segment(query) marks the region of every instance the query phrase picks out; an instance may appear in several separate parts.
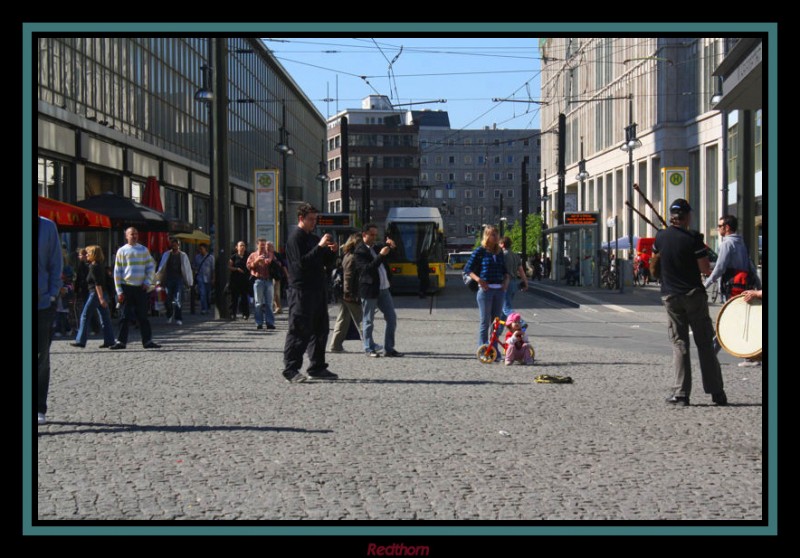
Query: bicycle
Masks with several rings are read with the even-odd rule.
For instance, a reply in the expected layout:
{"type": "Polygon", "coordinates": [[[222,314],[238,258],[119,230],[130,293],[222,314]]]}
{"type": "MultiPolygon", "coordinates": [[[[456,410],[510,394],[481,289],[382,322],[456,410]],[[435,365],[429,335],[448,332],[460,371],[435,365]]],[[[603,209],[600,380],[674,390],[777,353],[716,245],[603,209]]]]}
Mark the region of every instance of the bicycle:
{"type": "Polygon", "coordinates": [[[601,286],[612,290],[618,287],[616,270],[610,270],[607,268],[603,268],[601,271],[601,286]]]}
{"type": "MultiPolygon", "coordinates": [[[[488,343],[480,346],[476,353],[480,362],[486,364],[492,363],[498,360],[499,349],[502,348],[502,355],[505,355],[508,344],[499,339],[498,332],[500,326],[505,325],[505,321],[501,320],[496,316],[493,322],[491,335],[488,343]]],[[[529,349],[531,354],[531,358],[535,359],[535,350],[529,342],[529,349]]],[[[527,324],[522,327],[525,331],[527,328],[527,324]]]]}

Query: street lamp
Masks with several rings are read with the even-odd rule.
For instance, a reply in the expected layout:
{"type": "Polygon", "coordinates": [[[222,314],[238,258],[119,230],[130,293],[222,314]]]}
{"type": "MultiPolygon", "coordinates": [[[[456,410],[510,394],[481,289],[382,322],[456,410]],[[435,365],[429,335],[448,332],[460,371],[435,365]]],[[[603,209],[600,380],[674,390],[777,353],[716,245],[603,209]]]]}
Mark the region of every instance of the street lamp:
{"type": "Polygon", "coordinates": [[[315,178],[320,182],[320,200],[321,202],[319,207],[320,211],[325,211],[325,200],[326,186],[329,180],[329,177],[326,172],[325,153],[325,141],[324,138],[321,142],[321,156],[319,164],[319,172],[315,178]]]}
{"type": "Polygon", "coordinates": [[[285,249],[288,232],[288,206],[287,165],[286,163],[287,157],[295,154],[294,149],[288,145],[288,139],[289,133],[286,127],[286,107],[285,100],[281,100],[282,108],[282,124],[279,129],[280,135],[279,143],[275,145],[275,150],[281,154],[282,165],[281,196],[283,202],[279,208],[282,213],[281,224],[281,234],[280,243],[281,247],[285,249]]]}
{"type": "Polygon", "coordinates": [[[580,148],[580,156],[581,158],[578,164],[579,168],[579,171],[575,178],[577,181],[581,182],[581,188],[583,192],[583,182],[591,176],[586,170],[586,162],[584,158],[584,152],[583,137],[581,137],[580,148]]]}
{"type": "MultiPolygon", "coordinates": [[[[636,135],[636,129],[637,125],[633,121],[633,95],[629,93],[629,124],[625,129],[625,142],[620,147],[621,150],[627,152],[629,156],[628,171],[628,198],[629,202],[628,211],[628,228],[629,248],[628,253],[629,267],[632,272],[633,266],[633,162],[633,151],[643,145],[636,135]]],[[[620,282],[620,292],[622,292],[622,286],[623,282],[620,282]]],[[[617,267],[621,270],[621,266],[617,267]]]]}

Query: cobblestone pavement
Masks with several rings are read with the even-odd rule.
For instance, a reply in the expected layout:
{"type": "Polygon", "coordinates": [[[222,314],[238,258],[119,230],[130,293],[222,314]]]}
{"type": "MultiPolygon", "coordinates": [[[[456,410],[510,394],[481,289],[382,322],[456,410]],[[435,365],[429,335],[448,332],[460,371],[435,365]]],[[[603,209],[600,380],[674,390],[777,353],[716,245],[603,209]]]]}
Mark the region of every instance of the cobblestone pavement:
{"type": "MultiPolygon", "coordinates": [[[[154,318],[154,337],[163,349],[143,350],[134,330],[126,351],[99,350],[96,337],[85,349],[69,347],[67,339],[53,342],[48,424],[37,429],[33,517],[45,520],[764,520],[762,465],[762,369],[737,369],[734,363],[723,366],[731,406],[716,408],[698,386],[690,408],[672,408],[663,402],[671,379],[671,353],[664,330],[664,351],[647,356],[624,348],[588,346],[572,340],[535,341],[538,359],[533,367],[480,364],[473,352],[478,313],[469,292],[454,280],[434,302],[406,296],[395,297],[399,321],[397,347],[406,357],[372,359],[361,354],[359,341],[345,341],[346,353],[329,355],[330,368],[342,378],[337,382],[287,383],[280,375],[287,314],[277,315],[277,331],[257,330],[253,321],[222,322],[189,315],[181,328],[154,318]],[[574,384],[540,384],[533,381],[535,374],[570,375],[574,384]]],[[[517,295],[520,310],[533,309],[540,300],[534,291],[517,295]]],[[[661,315],[656,295],[636,303],[636,310],[661,315]]],[[[384,322],[377,320],[375,339],[381,343],[384,322]]]]}

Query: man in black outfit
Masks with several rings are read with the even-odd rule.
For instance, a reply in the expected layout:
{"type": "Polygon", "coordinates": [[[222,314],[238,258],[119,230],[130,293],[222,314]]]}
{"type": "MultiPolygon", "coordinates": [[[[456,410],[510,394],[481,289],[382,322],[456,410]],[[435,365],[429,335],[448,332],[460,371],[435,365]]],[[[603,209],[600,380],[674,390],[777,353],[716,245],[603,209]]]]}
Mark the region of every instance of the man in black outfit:
{"type": "Polygon", "coordinates": [[[285,343],[283,377],[291,383],[305,382],[309,377],[322,380],[335,380],[339,377],[328,370],[325,360],[325,350],[329,327],[329,322],[325,284],[326,276],[325,267],[335,263],[338,246],[329,233],[320,238],[312,233],[316,226],[318,211],[312,204],[304,203],[298,209],[298,226],[287,235],[286,250],[290,280],[288,294],[289,313],[288,318],[288,330],[285,343]],[[303,354],[307,349],[309,356],[308,376],[302,373],[303,354]]]}
{"type": "Polygon", "coordinates": [[[672,395],[667,399],[667,403],[679,406],[689,405],[692,384],[689,331],[692,330],[699,357],[704,391],[712,395],[712,402],[718,405],[726,405],[727,401],[719,362],[713,347],[714,329],[710,318],[706,292],[699,274],[710,275],[711,271],[707,250],[701,235],[697,231],[689,230],[691,208],[685,199],[676,199],[670,206],[670,226],[658,232],[653,245],[653,253],[659,256],[662,300],[668,315],[668,329],[673,348],[673,361],[676,377],[672,395]]]}

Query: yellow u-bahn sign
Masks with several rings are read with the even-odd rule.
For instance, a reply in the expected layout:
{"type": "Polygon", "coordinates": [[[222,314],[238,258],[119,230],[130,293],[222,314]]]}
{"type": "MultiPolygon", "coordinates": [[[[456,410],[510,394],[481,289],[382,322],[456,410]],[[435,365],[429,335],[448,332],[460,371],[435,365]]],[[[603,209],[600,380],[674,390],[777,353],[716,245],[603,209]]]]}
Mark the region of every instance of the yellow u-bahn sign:
{"type": "Polygon", "coordinates": [[[662,198],[663,208],[662,215],[669,215],[668,205],[674,200],[678,198],[689,199],[690,196],[688,167],[662,167],[662,182],[663,194],[662,198]]]}

